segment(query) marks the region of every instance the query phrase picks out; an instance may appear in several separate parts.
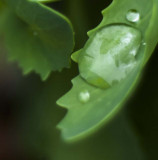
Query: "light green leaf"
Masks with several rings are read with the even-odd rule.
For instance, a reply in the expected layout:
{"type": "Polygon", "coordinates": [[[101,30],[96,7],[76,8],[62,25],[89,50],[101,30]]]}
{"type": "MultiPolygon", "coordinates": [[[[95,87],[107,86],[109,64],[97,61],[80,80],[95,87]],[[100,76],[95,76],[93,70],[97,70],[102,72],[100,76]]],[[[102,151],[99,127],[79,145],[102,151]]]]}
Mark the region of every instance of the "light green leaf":
{"type": "Polygon", "coordinates": [[[28,0],[4,0],[8,8],[4,14],[6,18],[3,24],[2,31],[4,35],[10,61],[11,60],[18,61],[20,67],[22,67],[24,74],[34,71],[39,74],[44,81],[47,78],[51,71],[61,71],[65,67],[69,67],[70,63],[70,55],[72,51],[74,44],[73,36],[73,32],[71,24],[67,18],[61,14],[54,10],[38,2],[32,2],[28,0]]]}
{"type": "MultiPolygon", "coordinates": [[[[144,66],[148,60],[152,53],[157,43],[158,39],[158,32],[157,28],[158,24],[158,0],[139,0],[141,1],[133,0],[114,0],[112,4],[108,8],[103,11],[103,19],[100,25],[93,30],[88,33],[89,39],[83,49],[77,52],[72,55],[72,59],[79,63],[80,75],[72,80],[73,88],[66,94],[57,101],[57,104],[68,109],[67,115],[65,117],[58,125],[62,132],[62,135],[65,140],[76,140],[91,133],[101,126],[108,122],[124,105],[128,99],[138,83],[142,73],[144,66]],[[119,56],[121,65],[128,64],[135,62],[131,70],[127,70],[127,74],[120,80],[115,83],[117,84],[111,84],[109,88],[103,89],[100,87],[93,86],[99,82],[91,83],[90,86],[90,81],[86,78],[86,74],[83,76],[80,68],[83,61],[83,57],[88,57],[89,59],[83,64],[83,68],[87,69],[87,73],[91,72],[94,65],[94,61],[90,64],[90,58],[93,59],[98,57],[97,53],[98,54],[102,54],[96,49],[100,40],[96,41],[96,43],[91,43],[96,40],[98,36],[96,35],[103,29],[107,27],[114,26],[128,26],[140,32],[142,41],[140,43],[139,49],[136,54],[132,58],[127,60],[129,52],[127,48],[124,50],[118,50],[118,53],[114,50],[116,53],[111,52],[109,55],[115,60],[118,59],[110,55],[114,55],[119,56]]],[[[126,46],[124,45],[129,41],[121,42],[123,43],[110,41],[110,43],[105,44],[104,49],[112,50],[111,48],[118,48],[115,46],[120,45],[124,47],[129,47],[130,43],[126,46]]],[[[110,77],[113,73],[111,65],[107,65],[105,72],[106,76],[104,80],[109,78],[106,72],[108,71],[110,77]]],[[[118,32],[118,35],[115,36],[111,30],[111,38],[115,41],[117,36],[122,32],[118,32]]],[[[109,59],[105,58],[104,60],[105,64],[109,63],[109,59]]],[[[95,62],[95,67],[99,66],[99,61],[95,62]]],[[[131,44],[134,46],[138,44],[136,41],[131,44]]],[[[97,67],[98,73],[102,68],[97,67]]],[[[94,80],[93,76],[90,77],[90,80],[94,80]]],[[[127,35],[131,32],[126,31],[127,35]]],[[[116,76],[113,80],[117,80],[116,76]]],[[[110,31],[108,35],[110,37],[110,31]]],[[[139,38],[136,40],[139,42],[139,38]]],[[[103,70],[101,74],[104,74],[103,70]]],[[[107,36],[107,41],[109,40],[107,36]]]]}

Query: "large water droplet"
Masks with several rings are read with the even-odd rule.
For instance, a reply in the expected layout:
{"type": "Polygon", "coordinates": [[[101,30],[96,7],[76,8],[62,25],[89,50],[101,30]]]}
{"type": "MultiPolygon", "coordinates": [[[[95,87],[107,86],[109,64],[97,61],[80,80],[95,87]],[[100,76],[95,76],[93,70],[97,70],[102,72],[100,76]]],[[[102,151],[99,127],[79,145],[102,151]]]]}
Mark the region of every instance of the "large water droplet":
{"type": "Polygon", "coordinates": [[[126,17],[127,20],[134,23],[138,22],[140,20],[140,16],[139,12],[133,9],[132,9],[128,11],[126,17]]]}
{"type": "Polygon", "coordinates": [[[140,31],[132,27],[125,25],[110,25],[99,30],[92,36],[90,38],[82,50],[78,61],[79,65],[79,69],[81,77],[87,81],[89,83],[95,86],[102,88],[107,88],[115,84],[114,82],[119,82],[126,78],[131,72],[136,65],[137,64],[136,57],[137,54],[141,43],[142,43],[142,36],[140,31]]]}
{"type": "Polygon", "coordinates": [[[90,94],[89,91],[85,90],[83,92],[82,90],[79,94],[79,100],[83,103],[84,103],[88,102],[90,98],[90,94]]]}

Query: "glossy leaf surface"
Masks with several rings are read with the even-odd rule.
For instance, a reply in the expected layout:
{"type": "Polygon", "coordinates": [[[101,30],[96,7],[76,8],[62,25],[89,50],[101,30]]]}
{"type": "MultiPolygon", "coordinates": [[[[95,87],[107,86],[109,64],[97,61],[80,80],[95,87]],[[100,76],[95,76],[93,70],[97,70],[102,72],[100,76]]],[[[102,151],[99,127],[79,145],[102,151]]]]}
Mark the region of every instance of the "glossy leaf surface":
{"type": "MultiPolygon", "coordinates": [[[[79,76],[72,80],[73,84],[73,88],[65,95],[57,101],[58,104],[68,109],[68,112],[64,119],[60,122],[58,126],[62,130],[62,135],[65,140],[75,140],[90,133],[95,130],[99,127],[108,122],[108,120],[115,116],[118,111],[122,108],[125,102],[126,102],[136,86],[141,76],[144,66],[148,60],[152,53],[157,43],[158,39],[158,33],[157,29],[158,23],[158,1],[156,0],[149,1],[147,0],[136,1],[126,0],[114,0],[112,4],[108,8],[103,11],[103,19],[100,25],[93,30],[88,33],[90,39],[101,28],[108,25],[114,25],[119,24],[128,25],[140,31],[142,35],[142,42],[136,57],[136,64],[129,75],[124,78],[123,80],[107,89],[102,89],[91,85],[86,81],[79,75],[79,76]],[[133,19],[133,15],[129,18],[127,14],[132,10],[136,11],[140,14],[140,18],[136,23],[133,19]],[[90,96],[89,100],[84,104],[79,94],[86,91],[90,96]]],[[[80,56],[84,52],[84,48],[72,55],[73,59],[77,62],[80,56]]],[[[114,45],[110,47],[115,47],[114,45]]]]}

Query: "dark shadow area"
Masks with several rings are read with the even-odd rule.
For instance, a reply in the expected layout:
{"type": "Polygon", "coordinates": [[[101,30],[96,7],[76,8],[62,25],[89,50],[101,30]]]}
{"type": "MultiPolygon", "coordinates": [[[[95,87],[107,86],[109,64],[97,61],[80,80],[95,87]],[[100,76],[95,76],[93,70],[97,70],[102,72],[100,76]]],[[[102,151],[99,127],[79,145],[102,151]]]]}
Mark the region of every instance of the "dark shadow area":
{"type": "Polygon", "coordinates": [[[158,131],[158,84],[157,86],[158,78],[158,65],[157,61],[158,57],[158,47],[157,47],[154,52],[145,69],[144,75],[143,76],[136,91],[130,100],[129,105],[128,107],[127,105],[128,113],[132,121],[133,121],[133,124],[137,130],[138,134],[140,137],[142,145],[144,148],[144,152],[147,154],[148,160],[154,159],[158,159],[157,150],[158,152],[158,145],[157,147],[158,141],[158,137],[157,139],[158,131]]]}

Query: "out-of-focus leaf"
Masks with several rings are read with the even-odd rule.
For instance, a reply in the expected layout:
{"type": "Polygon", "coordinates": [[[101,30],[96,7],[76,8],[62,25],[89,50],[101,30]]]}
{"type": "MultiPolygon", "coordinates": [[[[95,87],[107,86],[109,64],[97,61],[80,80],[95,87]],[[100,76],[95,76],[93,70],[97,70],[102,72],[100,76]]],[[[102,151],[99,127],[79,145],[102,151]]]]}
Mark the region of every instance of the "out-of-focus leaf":
{"type": "Polygon", "coordinates": [[[0,31],[3,33],[8,51],[8,55],[10,60],[18,61],[19,65],[23,68],[24,74],[30,73],[28,72],[34,71],[39,74],[44,81],[47,78],[51,71],[61,71],[65,67],[69,67],[70,59],[70,55],[72,51],[74,44],[73,36],[73,32],[71,24],[67,18],[58,12],[38,2],[32,2],[28,0],[4,0],[7,6],[6,11],[0,16],[5,17],[5,21],[1,22],[2,26],[0,31]]]}
{"type": "Polygon", "coordinates": [[[43,3],[54,2],[61,1],[59,0],[31,0],[29,1],[36,2],[42,2],[43,3]]]}
{"type": "MultiPolygon", "coordinates": [[[[75,140],[81,137],[93,132],[99,127],[108,122],[123,106],[135,88],[141,76],[144,66],[148,60],[152,53],[157,43],[158,39],[158,33],[157,29],[158,23],[158,1],[156,0],[151,1],[145,0],[138,1],[134,0],[114,0],[110,7],[103,11],[103,19],[100,25],[96,28],[88,33],[90,39],[101,28],[108,25],[127,25],[140,31],[142,35],[142,42],[136,57],[136,64],[131,73],[126,76],[123,80],[107,89],[102,89],[92,86],[79,76],[72,80],[73,88],[65,95],[58,100],[56,103],[68,109],[67,115],[65,117],[58,125],[62,132],[62,135],[65,140],[75,140]],[[127,20],[127,13],[132,10],[136,11],[139,14],[140,18],[137,22],[127,20]]],[[[73,55],[73,59],[77,60],[81,53],[80,50],[77,54],[73,55]]]]}

